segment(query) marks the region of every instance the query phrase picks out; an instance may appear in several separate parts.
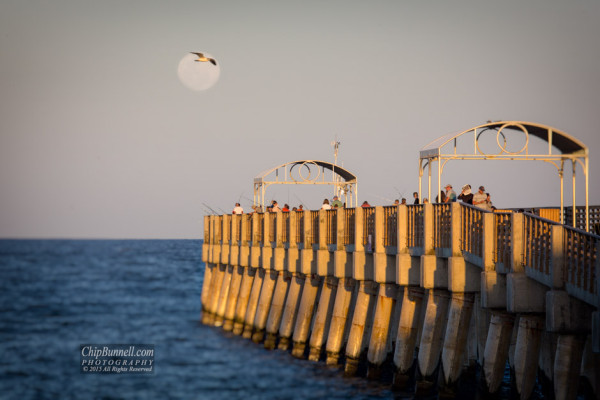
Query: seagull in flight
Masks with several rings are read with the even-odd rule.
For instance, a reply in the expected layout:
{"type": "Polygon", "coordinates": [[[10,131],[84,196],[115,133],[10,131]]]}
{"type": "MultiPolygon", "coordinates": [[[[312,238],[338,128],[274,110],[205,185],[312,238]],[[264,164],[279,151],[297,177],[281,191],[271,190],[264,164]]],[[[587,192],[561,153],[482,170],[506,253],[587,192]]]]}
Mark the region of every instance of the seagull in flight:
{"type": "Polygon", "coordinates": [[[198,59],[194,60],[197,62],[209,62],[216,66],[217,64],[216,60],[213,58],[206,57],[203,53],[195,52],[189,52],[198,56],[198,59]]]}

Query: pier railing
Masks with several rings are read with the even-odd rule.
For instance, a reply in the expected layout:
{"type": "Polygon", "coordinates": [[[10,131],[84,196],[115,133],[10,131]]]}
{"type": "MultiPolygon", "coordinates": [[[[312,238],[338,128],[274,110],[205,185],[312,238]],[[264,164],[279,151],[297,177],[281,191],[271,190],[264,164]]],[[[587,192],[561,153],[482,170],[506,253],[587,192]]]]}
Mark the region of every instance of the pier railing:
{"type": "Polygon", "coordinates": [[[290,213],[261,213],[233,218],[221,216],[208,216],[204,228],[204,242],[207,249],[202,253],[206,259],[217,260],[218,246],[241,244],[245,236],[253,246],[261,246],[267,243],[272,244],[279,240],[287,247],[292,234],[298,247],[317,250],[320,243],[325,243],[330,251],[344,249],[353,252],[355,240],[361,239],[361,249],[366,253],[376,253],[376,236],[388,255],[398,253],[400,248],[407,248],[413,257],[425,254],[426,219],[432,221],[433,230],[432,234],[433,250],[448,257],[455,241],[467,261],[484,269],[485,225],[491,223],[490,252],[494,270],[503,273],[522,270],[531,278],[549,288],[563,287],[575,298],[598,307],[598,271],[600,263],[600,237],[529,213],[499,212],[493,213],[462,203],[454,209],[452,204],[412,205],[362,208],[360,213],[361,223],[356,222],[357,208],[322,211],[296,211],[294,231],[290,231],[290,213]],[[338,234],[338,213],[342,213],[343,231],[338,234]],[[515,232],[520,230],[522,238],[515,244],[515,232]],[[377,212],[381,212],[381,223],[376,222],[377,212]],[[269,227],[268,237],[264,237],[266,223],[269,227]],[[356,236],[356,226],[360,226],[360,235],[356,236]],[[400,238],[406,238],[406,243],[398,243],[400,238]],[[277,232],[277,226],[281,226],[281,232],[277,232]],[[407,217],[399,218],[401,212],[407,217]],[[323,226],[319,221],[324,217],[323,226]],[[247,230],[242,234],[243,226],[247,230]]]}
{"type": "Polygon", "coordinates": [[[407,205],[408,213],[408,227],[407,225],[408,233],[407,237],[408,239],[408,245],[407,243],[409,249],[422,249],[424,246],[424,205],[407,205]]]}
{"type": "Polygon", "coordinates": [[[494,263],[496,264],[496,268],[505,271],[509,271],[511,266],[512,242],[512,213],[506,212],[502,212],[498,213],[494,213],[494,241],[495,245],[494,258],[494,263]]]}
{"type": "Polygon", "coordinates": [[[571,227],[565,226],[563,231],[564,265],[564,279],[567,291],[573,296],[589,304],[594,304],[598,297],[598,290],[599,256],[600,237],[571,227]]]}

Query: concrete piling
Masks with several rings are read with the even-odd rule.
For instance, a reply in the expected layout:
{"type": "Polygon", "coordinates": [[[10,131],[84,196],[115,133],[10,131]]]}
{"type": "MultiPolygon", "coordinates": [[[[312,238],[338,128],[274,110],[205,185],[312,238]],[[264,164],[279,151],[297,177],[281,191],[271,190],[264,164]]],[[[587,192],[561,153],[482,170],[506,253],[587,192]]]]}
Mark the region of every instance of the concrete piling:
{"type": "Polygon", "coordinates": [[[211,298],[212,294],[210,290],[211,285],[211,281],[213,277],[213,272],[215,268],[215,265],[211,263],[206,263],[205,266],[202,289],[201,298],[202,323],[205,325],[208,318],[208,304],[211,298]]]}
{"type": "Polygon", "coordinates": [[[226,267],[220,264],[216,264],[213,270],[210,286],[210,291],[211,295],[207,303],[207,319],[205,323],[209,325],[213,325],[215,321],[219,298],[220,293],[223,281],[225,275],[225,271],[226,267]]]}
{"type": "Polygon", "coordinates": [[[448,304],[450,299],[450,294],[447,290],[439,289],[429,289],[427,296],[427,302],[418,355],[418,365],[420,373],[424,380],[429,381],[433,381],[433,375],[436,371],[439,364],[447,319],[448,304]]]}
{"type": "Polygon", "coordinates": [[[544,327],[544,321],[540,316],[534,315],[521,315],[519,320],[518,327],[517,338],[514,357],[514,366],[516,389],[521,399],[525,399],[529,398],[534,389],[538,367],[541,337],[544,327]]]}
{"type": "Polygon", "coordinates": [[[368,343],[370,336],[375,305],[375,298],[378,292],[378,285],[372,281],[360,281],[359,286],[356,303],[346,349],[345,375],[351,376],[357,373],[360,362],[368,343]]]}
{"type": "Polygon", "coordinates": [[[338,283],[338,279],[333,277],[326,277],[321,288],[321,293],[319,298],[317,311],[314,318],[314,323],[310,337],[309,346],[310,350],[308,359],[312,361],[319,361],[321,357],[327,338],[331,320],[338,283]]]}
{"type": "Polygon", "coordinates": [[[489,393],[495,393],[499,389],[503,379],[506,363],[513,334],[513,329],[515,318],[513,314],[502,312],[492,312],[490,325],[487,336],[483,359],[483,371],[484,385],[489,393]]]}
{"type": "Polygon", "coordinates": [[[379,288],[379,292],[376,303],[376,308],[369,342],[367,355],[368,365],[367,377],[371,379],[378,379],[381,375],[381,368],[388,355],[390,340],[390,326],[398,293],[398,286],[394,284],[380,284],[379,288]]]}
{"type": "Polygon", "coordinates": [[[226,266],[224,273],[222,282],[218,298],[217,307],[215,311],[215,315],[214,326],[221,327],[223,324],[226,306],[233,272],[233,267],[229,266],[226,266]]]}
{"type": "Polygon", "coordinates": [[[277,280],[279,274],[278,271],[272,270],[266,270],[265,274],[254,320],[254,328],[252,336],[252,340],[256,343],[260,343],[263,341],[265,333],[265,329],[277,280]]]}
{"type": "Polygon", "coordinates": [[[290,345],[298,313],[302,293],[306,278],[304,274],[298,273],[293,273],[288,292],[279,329],[279,338],[278,349],[283,350],[288,350],[290,345]]]}
{"type": "Polygon", "coordinates": [[[232,276],[225,309],[223,327],[223,331],[232,331],[234,322],[235,314],[236,307],[241,285],[243,279],[244,269],[243,267],[236,266],[233,267],[232,276]]]}
{"type": "Polygon", "coordinates": [[[316,275],[312,275],[309,279],[306,280],[302,291],[301,299],[292,339],[293,340],[292,355],[297,358],[304,358],[304,354],[310,333],[311,325],[315,308],[317,304],[317,297],[323,279],[316,275]]]}
{"type": "Polygon", "coordinates": [[[565,334],[558,335],[554,365],[554,394],[557,399],[575,399],[578,393],[579,379],[585,341],[585,335],[565,334]]]}
{"type": "Polygon", "coordinates": [[[351,308],[352,299],[356,286],[356,281],[351,278],[339,279],[335,300],[326,347],[326,354],[327,352],[326,363],[329,365],[338,365],[342,349],[345,344],[348,332],[349,323],[352,319],[351,308]]]}
{"type": "Polygon", "coordinates": [[[469,332],[470,323],[475,297],[474,293],[452,293],[450,303],[446,328],[442,352],[442,369],[445,385],[450,386],[456,383],[463,368],[464,353],[469,332]]]}
{"type": "Polygon", "coordinates": [[[240,336],[243,332],[246,311],[248,307],[248,303],[256,272],[256,268],[246,267],[243,270],[242,280],[239,292],[234,315],[233,333],[240,336]]]}
{"type": "Polygon", "coordinates": [[[244,319],[244,327],[242,337],[250,339],[252,335],[254,327],[254,321],[259,300],[262,286],[266,273],[265,269],[257,268],[252,286],[244,319]]]}
{"type": "Polygon", "coordinates": [[[404,290],[400,316],[397,332],[396,343],[393,360],[396,369],[394,377],[394,386],[400,387],[404,387],[410,378],[408,375],[413,368],[415,363],[415,356],[417,345],[417,341],[421,320],[421,311],[424,294],[424,290],[419,287],[407,287],[404,290]]]}
{"type": "Polygon", "coordinates": [[[286,299],[291,279],[291,274],[281,271],[278,274],[277,281],[266,326],[266,336],[264,344],[265,348],[270,349],[274,349],[276,345],[277,336],[281,322],[286,299]]]}

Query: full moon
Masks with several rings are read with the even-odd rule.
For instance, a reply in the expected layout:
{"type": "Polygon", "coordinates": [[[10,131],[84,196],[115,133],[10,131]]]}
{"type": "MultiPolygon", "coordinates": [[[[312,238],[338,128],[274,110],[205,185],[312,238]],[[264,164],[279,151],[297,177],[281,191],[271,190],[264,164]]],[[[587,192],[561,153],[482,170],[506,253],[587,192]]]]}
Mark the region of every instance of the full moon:
{"type": "MultiPolygon", "coordinates": [[[[192,90],[199,91],[205,90],[213,86],[218,81],[220,74],[220,68],[219,61],[216,66],[209,62],[202,62],[194,61],[199,58],[195,54],[188,53],[180,60],[178,67],[178,76],[181,82],[187,87],[192,90]]],[[[207,57],[212,57],[209,53],[203,53],[207,57]]]]}

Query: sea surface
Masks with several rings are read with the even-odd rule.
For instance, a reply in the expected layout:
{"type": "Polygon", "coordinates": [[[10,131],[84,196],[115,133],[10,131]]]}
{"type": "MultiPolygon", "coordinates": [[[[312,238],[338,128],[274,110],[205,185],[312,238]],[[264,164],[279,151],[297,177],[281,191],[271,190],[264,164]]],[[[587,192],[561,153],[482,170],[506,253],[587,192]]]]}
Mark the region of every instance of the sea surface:
{"type": "Polygon", "coordinates": [[[200,299],[204,268],[201,258],[202,244],[201,240],[0,240],[0,399],[349,399],[402,399],[411,397],[390,390],[388,386],[361,378],[345,378],[340,370],[318,363],[296,359],[281,351],[269,351],[249,340],[200,324],[200,299]],[[153,344],[155,348],[155,369],[152,375],[114,374],[88,374],[80,372],[80,345],[91,344],[153,344]]]}

